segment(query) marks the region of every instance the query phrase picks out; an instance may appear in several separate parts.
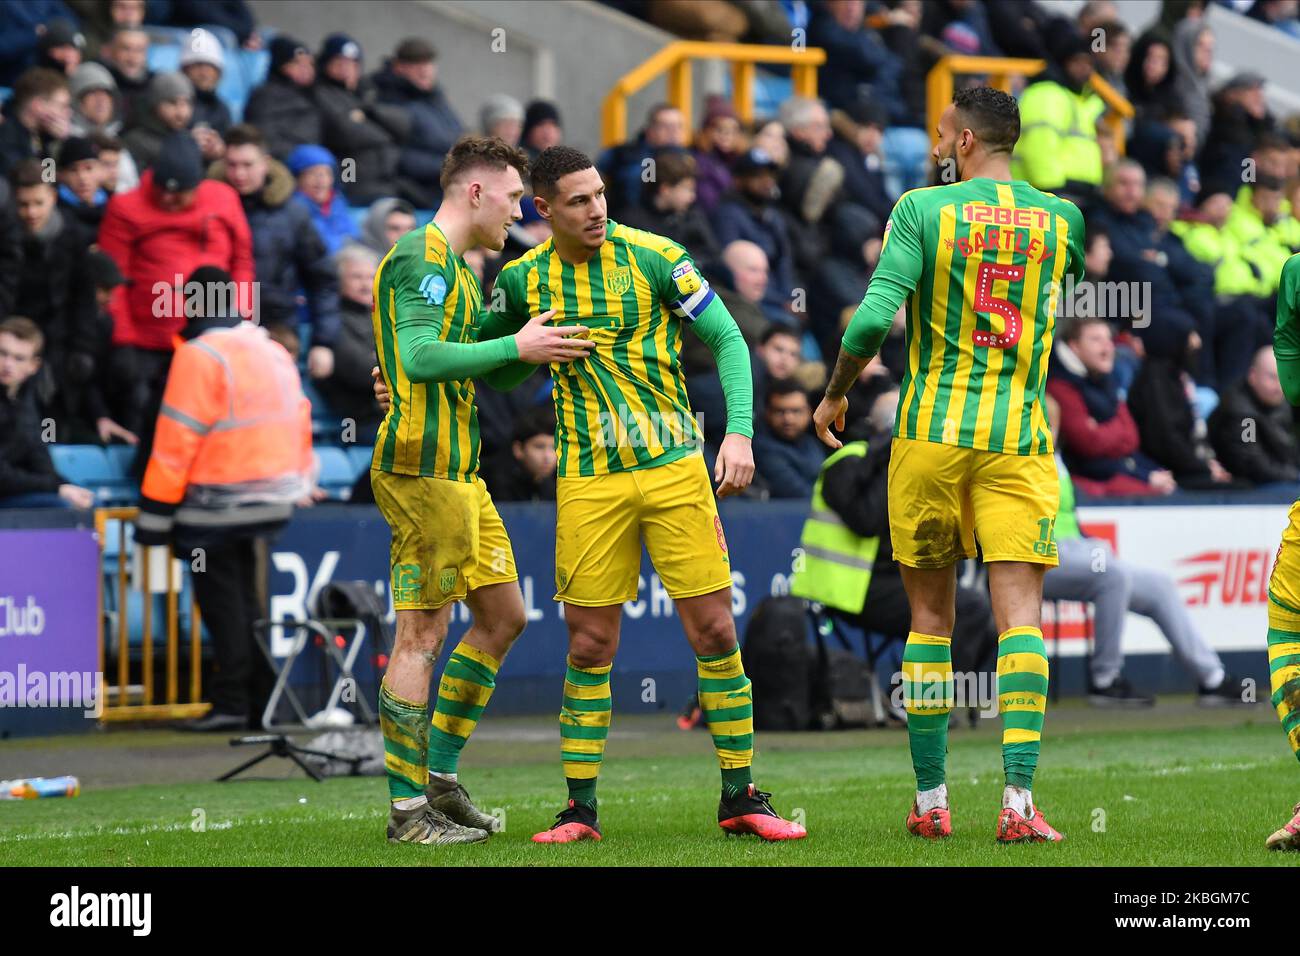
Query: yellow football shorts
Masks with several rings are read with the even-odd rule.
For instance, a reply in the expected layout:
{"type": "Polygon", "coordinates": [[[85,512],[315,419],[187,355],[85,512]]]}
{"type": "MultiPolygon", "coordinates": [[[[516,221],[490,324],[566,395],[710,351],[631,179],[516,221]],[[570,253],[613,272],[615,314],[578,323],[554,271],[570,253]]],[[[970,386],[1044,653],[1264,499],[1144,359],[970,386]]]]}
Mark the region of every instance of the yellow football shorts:
{"type": "Polygon", "coordinates": [[[1296,501],[1290,509],[1288,526],[1283,533],[1281,543],[1277,552],[1269,584],[1269,594],[1286,609],[1300,611],[1300,501],[1296,501]]]}
{"type": "Polygon", "coordinates": [[[404,475],[371,469],[371,481],[376,503],[392,531],[390,559],[393,606],[395,610],[435,609],[466,597],[468,591],[492,584],[518,580],[509,537],[484,482],[476,476],[472,482],[404,475]]]}
{"type": "Polygon", "coordinates": [[[587,477],[561,477],[557,479],[556,600],[582,606],[608,606],[637,598],[642,541],[669,596],[678,599],[710,593],[731,586],[731,572],[726,542],[703,457],[697,453],[670,463],[641,469],[587,477]]]}
{"type": "Polygon", "coordinates": [[[1058,562],[1054,528],[1059,496],[1059,480],[1053,455],[1014,455],[967,448],[921,440],[893,438],[888,479],[888,501],[890,529],[895,558],[900,564],[917,568],[940,568],[976,555],[975,543],[977,538],[985,561],[1019,561],[1055,566],[1058,562]]]}

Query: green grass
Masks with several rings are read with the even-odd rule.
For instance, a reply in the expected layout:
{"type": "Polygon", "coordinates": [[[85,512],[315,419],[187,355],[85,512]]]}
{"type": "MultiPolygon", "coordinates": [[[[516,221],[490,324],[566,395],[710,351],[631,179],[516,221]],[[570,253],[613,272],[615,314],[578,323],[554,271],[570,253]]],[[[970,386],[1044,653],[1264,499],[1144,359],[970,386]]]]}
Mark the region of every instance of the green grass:
{"type": "MultiPolygon", "coordinates": [[[[783,814],[800,813],[811,834],[804,842],[774,845],[725,837],[716,826],[717,774],[707,735],[675,731],[665,716],[617,718],[600,786],[604,842],[561,846],[533,846],[528,836],[549,825],[564,796],[549,721],[487,720],[463,760],[462,777],[481,807],[504,809],[507,829],[485,845],[441,848],[390,846],[382,839],[387,789],[381,778],[335,779],[319,785],[302,778],[215,783],[199,780],[124,786],[86,785],[80,798],[0,804],[0,865],[556,865],[1297,865],[1300,854],[1268,854],[1263,838],[1285,820],[1300,791],[1300,772],[1268,707],[1226,717],[1163,701],[1155,712],[1117,716],[1068,705],[1052,711],[1034,796],[1052,824],[1068,836],[1062,845],[1000,847],[992,841],[1001,787],[997,721],[985,720],[977,730],[953,729],[948,770],[956,835],[939,846],[909,837],[901,825],[914,788],[904,733],[898,730],[798,735],[761,734],[756,778],[783,814]],[[194,829],[200,809],[207,829],[194,829]]],[[[76,767],[98,756],[104,780],[176,778],[195,742],[155,731],[119,731],[92,739],[10,743],[6,763],[19,762],[24,753],[76,767]]],[[[208,761],[228,768],[244,754],[208,742],[208,761]]]]}

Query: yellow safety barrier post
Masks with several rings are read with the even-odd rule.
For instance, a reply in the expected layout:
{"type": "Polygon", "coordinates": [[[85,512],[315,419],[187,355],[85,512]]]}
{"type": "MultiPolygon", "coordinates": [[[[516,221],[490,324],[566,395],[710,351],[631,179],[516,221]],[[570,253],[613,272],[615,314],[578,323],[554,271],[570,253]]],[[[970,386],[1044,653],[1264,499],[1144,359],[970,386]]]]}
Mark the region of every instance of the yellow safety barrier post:
{"type": "Polygon", "coordinates": [[[825,51],[819,48],[795,49],[791,47],[693,41],[677,41],[667,45],[618,80],[605,98],[602,111],[602,146],[609,147],[625,142],[628,136],[627,99],[667,73],[668,101],[682,111],[687,128],[692,129],[692,66],[699,60],[719,60],[731,63],[734,107],[743,123],[753,120],[753,92],[757,63],[791,65],[793,91],[800,96],[815,97],[817,90],[817,68],[825,62],[825,51]]]}
{"type": "Polygon", "coordinates": [[[138,517],[139,508],[96,508],[95,523],[101,558],[98,589],[99,659],[106,686],[102,720],[109,722],[144,720],[176,720],[203,716],[211,706],[201,701],[201,625],[198,608],[191,592],[189,648],[189,701],[180,702],[179,590],[175,575],[166,572],[166,612],[163,651],[165,658],[163,701],[156,700],[154,674],[155,632],[148,549],[141,550],[140,581],[131,583],[129,567],[132,551],[127,542],[127,525],[138,517]],[[130,684],[129,597],[133,590],[142,591],[142,634],[140,683],[130,684]],[[104,624],[105,585],[109,574],[106,558],[110,522],[117,522],[114,528],[117,562],[112,580],[117,610],[115,634],[110,634],[104,624]],[[111,678],[107,671],[110,642],[115,647],[116,669],[111,678]]]}

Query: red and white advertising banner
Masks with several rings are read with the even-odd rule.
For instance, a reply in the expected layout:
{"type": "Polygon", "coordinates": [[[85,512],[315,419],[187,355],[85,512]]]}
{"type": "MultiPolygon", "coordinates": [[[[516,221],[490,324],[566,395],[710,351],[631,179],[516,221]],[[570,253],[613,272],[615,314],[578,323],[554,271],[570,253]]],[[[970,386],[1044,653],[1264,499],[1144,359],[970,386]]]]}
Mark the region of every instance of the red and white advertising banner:
{"type": "MultiPolygon", "coordinates": [[[[1118,558],[1130,564],[1164,571],[1172,577],[1195,623],[1213,647],[1222,651],[1266,649],[1268,581],[1287,518],[1288,504],[1271,505],[1080,507],[1078,514],[1083,534],[1109,542],[1118,558]]],[[[1085,605],[1069,602],[1060,603],[1060,622],[1054,620],[1054,606],[1045,603],[1043,632],[1050,646],[1059,633],[1061,655],[1074,656],[1085,654],[1085,605]]],[[[1170,647],[1151,620],[1129,613],[1124,632],[1124,653],[1168,652],[1170,647]]]]}

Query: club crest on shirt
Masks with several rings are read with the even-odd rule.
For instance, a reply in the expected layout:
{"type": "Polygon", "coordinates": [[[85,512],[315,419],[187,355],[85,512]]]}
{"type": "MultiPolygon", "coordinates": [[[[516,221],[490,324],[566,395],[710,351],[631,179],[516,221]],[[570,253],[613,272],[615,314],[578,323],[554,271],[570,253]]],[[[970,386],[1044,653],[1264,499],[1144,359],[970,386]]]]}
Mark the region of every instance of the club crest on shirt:
{"type": "Polygon", "coordinates": [[[446,298],[447,286],[445,278],[438,274],[425,275],[419,286],[419,291],[431,305],[441,306],[446,298]]]}
{"type": "Polygon", "coordinates": [[[606,288],[610,294],[620,296],[629,291],[632,285],[632,277],[629,267],[618,267],[610,271],[605,278],[606,288]]]}
{"type": "Polygon", "coordinates": [[[455,586],[458,576],[458,570],[455,568],[440,569],[438,580],[439,586],[443,594],[447,594],[451,592],[455,586]]]}

